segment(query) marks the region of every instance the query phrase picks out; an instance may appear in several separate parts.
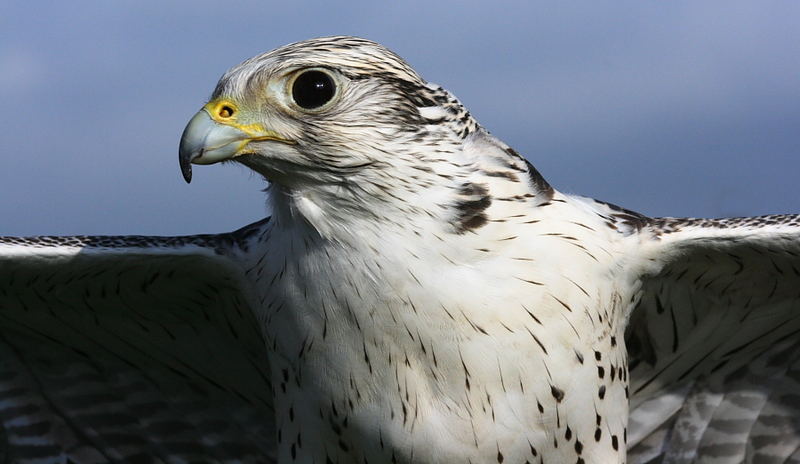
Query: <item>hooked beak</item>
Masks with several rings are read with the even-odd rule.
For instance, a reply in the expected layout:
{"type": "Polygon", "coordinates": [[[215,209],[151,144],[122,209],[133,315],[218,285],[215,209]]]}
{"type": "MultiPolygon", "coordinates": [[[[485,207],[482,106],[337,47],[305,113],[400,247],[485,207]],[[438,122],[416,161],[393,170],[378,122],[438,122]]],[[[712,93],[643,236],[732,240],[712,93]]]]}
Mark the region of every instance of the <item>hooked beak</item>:
{"type": "Polygon", "coordinates": [[[267,130],[259,124],[253,124],[241,125],[236,123],[238,112],[230,102],[222,101],[212,101],[195,114],[189,122],[183,132],[179,148],[179,162],[182,174],[187,183],[191,182],[192,174],[192,164],[212,164],[233,158],[240,155],[253,152],[246,149],[249,143],[255,141],[271,140],[293,144],[294,142],[283,138],[273,131],[267,130]]]}

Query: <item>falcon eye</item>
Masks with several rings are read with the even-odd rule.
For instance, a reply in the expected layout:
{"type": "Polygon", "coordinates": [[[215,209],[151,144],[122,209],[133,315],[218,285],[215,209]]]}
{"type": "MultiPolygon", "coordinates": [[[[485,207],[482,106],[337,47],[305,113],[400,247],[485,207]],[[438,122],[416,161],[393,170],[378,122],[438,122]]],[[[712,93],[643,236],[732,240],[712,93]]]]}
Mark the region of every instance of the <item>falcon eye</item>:
{"type": "Polygon", "coordinates": [[[316,70],[311,70],[300,74],[294,81],[292,87],[292,96],[296,104],[305,109],[313,109],[318,108],[329,102],[334,96],[336,92],[336,88],[333,80],[327,73],[316,70]]]}

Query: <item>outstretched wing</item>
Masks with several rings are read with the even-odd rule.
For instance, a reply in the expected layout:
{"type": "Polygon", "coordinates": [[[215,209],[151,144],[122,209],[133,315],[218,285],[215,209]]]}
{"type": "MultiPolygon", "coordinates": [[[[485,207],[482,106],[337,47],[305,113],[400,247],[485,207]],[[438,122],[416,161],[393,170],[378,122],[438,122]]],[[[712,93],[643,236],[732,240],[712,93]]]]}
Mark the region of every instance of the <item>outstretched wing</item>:
{"type": "Polygon", "coordinates": [[[0,452],[3,462],[25,463],[176,462],[273,462],[274,434],[272,395],[265,349],[250,308],[253,297],[242,270],[230,256],[260,229],[258,223],[231,234],[166,238],[152,237],[72,237],[0,238],[0,452]]]}
{"type": "Polygon", "coordinates": [[[800,216],[779,215],[748,218],[713,220],[656,218],[641,230],[642,250],[652,269],[644,282],[642,298],[631,317],[626,339],[629,352],[631,413],[628,433],[630,462],[744,462],[800,462],[800,273],[800,216]]]}

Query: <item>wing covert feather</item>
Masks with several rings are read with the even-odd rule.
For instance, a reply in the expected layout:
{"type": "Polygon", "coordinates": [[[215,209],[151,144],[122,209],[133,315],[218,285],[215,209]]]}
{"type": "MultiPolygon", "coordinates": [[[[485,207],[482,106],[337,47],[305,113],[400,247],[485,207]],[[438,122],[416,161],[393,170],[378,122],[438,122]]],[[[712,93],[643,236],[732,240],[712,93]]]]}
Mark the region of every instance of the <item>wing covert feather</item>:
{"type": "Polygon", "coordinates": [[[234,249],[247,231],[234,234],[169,238],[147,237],[86,237],[0,238],[0,421],[3,431],[0,446],[7,462],[274,462],[274,432],[272,397],[265,348],[250,308],[253,297],[243,272],[224,251],[234,249]]]}
{"type": "Polygon", "coordinates": [[[630,462],[785,462],[797,453],[800,442],[800,362],[800,216],[779,215],[750,218],[707,220],[662,218],[653,220],[642,232],[643,248],[651,269],[644,281],[642,297],[631,317],[626,338],[629,352],[631,405],[629,455],[630,462]]]}

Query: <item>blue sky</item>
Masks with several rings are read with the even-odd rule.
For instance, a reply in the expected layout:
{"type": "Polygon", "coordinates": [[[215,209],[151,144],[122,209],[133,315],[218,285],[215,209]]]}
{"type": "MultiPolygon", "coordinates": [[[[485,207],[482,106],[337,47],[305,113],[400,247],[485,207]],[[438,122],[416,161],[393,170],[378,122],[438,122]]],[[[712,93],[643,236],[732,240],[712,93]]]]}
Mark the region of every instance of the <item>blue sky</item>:
{"type": "Polygon", "coordinates": [[[407,59],[426,79],[444,85],[458,96],[485,127],[529,158],[556,188],[617,203],[649,215],[714,216],[800,212],[800,2],[689,2],[495,2],[350,2],[195,2],[79,1],[3,2],[0,6],[0,103],[0,235],[71,234],[184,234],[229,231],[266,215],[262,180],[239,166],[196,167],[192,185],[183,184],[177,164],[177,146],[184,124],[205,101],[219,76],[229,67],[253,55],[293,41],[322,35],[351,34],[380,41],[407,59]]]}

